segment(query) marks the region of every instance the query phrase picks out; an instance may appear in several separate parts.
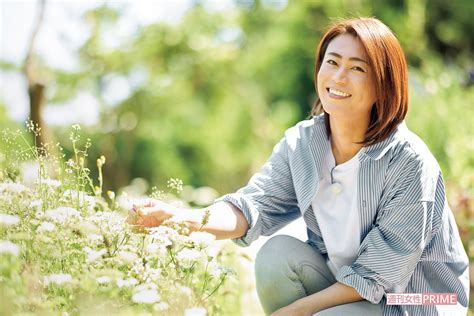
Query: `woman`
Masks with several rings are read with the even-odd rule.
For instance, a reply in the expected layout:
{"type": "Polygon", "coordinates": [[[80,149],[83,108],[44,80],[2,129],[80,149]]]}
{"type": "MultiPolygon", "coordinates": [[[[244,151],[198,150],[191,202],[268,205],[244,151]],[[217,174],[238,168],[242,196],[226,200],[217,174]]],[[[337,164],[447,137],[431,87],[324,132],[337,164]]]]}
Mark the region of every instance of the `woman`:
{"type": "MultiPolygon", "coordinates": [[[[240,191],[222,197],[209,207],[210,219],[204,229],[220,238],[234,238],[235,243],[246,246],[262,235],[270,235],[302,215],[307,225],[308,241],[304,243],[290,236],[274,236],[263,246],[257,256],[255,264],[258,294],[265,312],[274,315],[442,315],[464,315],[467,311],[469,291],[468,262],[452,213],[447,203],[440,168],[424,143],[407,129],[403,121],[407,112],[408,102],[407,66],[401,46],[387,26],[375,18],[358,18],[339,21],[330,27],[322,39],[317,51],[314,78],[319,98],[313,108],[314,118],[299,123],[287,131],[262,169],[240,191]],[[453,293],[457,295],[457,305],[387,305],[387,298],[393,293],[453,293]]],[[[165,204],[155,201],[140,210],[138,224],[144,226],[157,226],[170,217],[178,216],[187,221],[193,229],[199,229],[205,210],[191,211],[173,209],[165,204]]]]}

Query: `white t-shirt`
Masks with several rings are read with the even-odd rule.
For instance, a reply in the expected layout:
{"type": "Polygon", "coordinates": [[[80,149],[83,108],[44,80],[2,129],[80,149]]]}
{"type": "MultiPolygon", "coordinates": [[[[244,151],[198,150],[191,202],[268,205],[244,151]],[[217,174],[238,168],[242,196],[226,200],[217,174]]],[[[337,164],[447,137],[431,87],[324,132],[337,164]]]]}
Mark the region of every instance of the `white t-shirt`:
{"type": "Polygon", "coordinates": [[[323,163],[322,172],[322,178],[319,185],[319,189],[316,193],[312,203],[313,210],[317,219],[328,254],[328,258],[327,263],[330,270],[335,276],[340,268],[345,265],[351,265],[357,257],[357,253],[360,245],[360,229],[358,208],[357,201],[357,195],[359,160],[359,153],[349,160],[335,167],[335,161],[331,148],[327,153],[323,163]]]}

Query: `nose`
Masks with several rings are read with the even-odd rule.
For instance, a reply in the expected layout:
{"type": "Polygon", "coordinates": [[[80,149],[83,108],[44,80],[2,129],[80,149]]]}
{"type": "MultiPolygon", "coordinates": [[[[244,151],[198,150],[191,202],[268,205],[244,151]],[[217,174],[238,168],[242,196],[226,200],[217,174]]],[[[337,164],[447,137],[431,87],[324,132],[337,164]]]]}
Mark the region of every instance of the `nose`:
{"type": "Polygon", "coordinates": [[[346,71],[344,67],[340,67],[333,73],[332,80],[336,83],[341,84],[346,83],[347,79],[347,75],[346,71]]]}

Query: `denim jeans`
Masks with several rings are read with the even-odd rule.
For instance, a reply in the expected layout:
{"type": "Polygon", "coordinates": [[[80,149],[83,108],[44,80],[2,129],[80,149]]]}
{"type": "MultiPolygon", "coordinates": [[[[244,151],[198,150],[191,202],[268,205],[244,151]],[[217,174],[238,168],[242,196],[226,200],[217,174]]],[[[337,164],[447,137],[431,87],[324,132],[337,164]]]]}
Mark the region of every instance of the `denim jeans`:
{"type": "MultiPolygon", "coordinates": [[[[310,245],[290,236],[282,235],[277,235],[268,240],[262,247],[258,253],[255,262],[256,284],[258,295],[264,311],[269,314],[302,298],[322,290],[334,284],[336,280],[329,269],[324,258],[310,245]]],[[[319,312],[313,315],[315,316],[364,315],[362,316],[382,315],[381,304],[373,304],[366,300],[337,306],[319,312]]]]}

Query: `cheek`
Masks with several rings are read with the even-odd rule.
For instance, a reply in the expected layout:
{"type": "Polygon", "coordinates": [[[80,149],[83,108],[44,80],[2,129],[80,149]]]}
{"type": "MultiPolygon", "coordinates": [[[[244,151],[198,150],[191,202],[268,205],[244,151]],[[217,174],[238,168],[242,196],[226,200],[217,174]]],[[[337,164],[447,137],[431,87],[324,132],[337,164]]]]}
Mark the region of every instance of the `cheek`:
{"type": "Polygon", "coordinates": [[[372,80],[361,80],[358,85],[362,90],[363,88],[364,94],[360,96],[366,100],[370,100],[375,102],[376,99],[375,86],[372,80]]]}
{"type": "Polygon", "coordinates": [[[366,85],[367,87],[368,98],[374,102],[374,104],[377,98],[376,95],[376,87],[375,82],[372,77],[367,81],[366,85]]]}
{"type": "Polygon", "coordinates": [[[369,88],[368,90],[367,88],[368,93],[368,97],[372,102],[372,104],[376,102],[377,97],[376,95],[376,91],[375,84],[372,82],[371,81],[369,88]]]}
{"type": "Polygon", "coordinates": [[[320,93],[324,92],[325,88],[325,82],[327,75],[327,71],[326,71],[322,68],[321,68],[318,73],[317,76],[317,88],[319,93],[320,93]]]}

